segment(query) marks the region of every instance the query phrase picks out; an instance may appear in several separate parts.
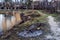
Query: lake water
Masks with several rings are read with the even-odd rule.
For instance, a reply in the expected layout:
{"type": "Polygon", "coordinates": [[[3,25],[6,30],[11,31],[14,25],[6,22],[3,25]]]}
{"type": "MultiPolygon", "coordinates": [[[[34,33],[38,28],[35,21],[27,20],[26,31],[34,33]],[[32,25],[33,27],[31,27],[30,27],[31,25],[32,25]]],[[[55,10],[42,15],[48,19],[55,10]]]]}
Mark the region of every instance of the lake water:
{"type": "Polygon", "coordinates": [[[11,26],[15,19],[15,18],[16,17],[12,16],[5,17],[5,14],[0,14],[0,32],[5,31],[3,30],[8,30],[12,28],[11,26]],[[6,23],[5,24],[5,22],[6,22],[6,23]]]}

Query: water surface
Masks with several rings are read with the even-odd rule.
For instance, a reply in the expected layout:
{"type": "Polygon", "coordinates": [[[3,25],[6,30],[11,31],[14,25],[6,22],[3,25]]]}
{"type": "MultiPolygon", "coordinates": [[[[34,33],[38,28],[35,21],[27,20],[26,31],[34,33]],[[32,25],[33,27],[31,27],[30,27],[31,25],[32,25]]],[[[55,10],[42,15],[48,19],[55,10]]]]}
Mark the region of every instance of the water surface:
{"type": "Polygon", "coordinates": [[[60,26],[58,25],[59,23],[55,21],[56,19],[54,17],[50,16],[46,17],[48,18],[48,23],[50,27],[51,33],[50,33],[47,35],[45,35],[46,39],[51,40],[60,40],[60,26]]]}

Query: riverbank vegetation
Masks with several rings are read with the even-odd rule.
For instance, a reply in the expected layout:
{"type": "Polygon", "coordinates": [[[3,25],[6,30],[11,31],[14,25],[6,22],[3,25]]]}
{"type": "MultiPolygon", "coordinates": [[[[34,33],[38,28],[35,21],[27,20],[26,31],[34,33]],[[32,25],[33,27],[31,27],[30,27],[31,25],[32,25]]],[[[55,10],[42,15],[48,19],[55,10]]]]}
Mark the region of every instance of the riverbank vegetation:
{"type": "MultiPolygon", "coordinates": [[[[25,40],[23,38],[19,38],[17,35],[17,33],[18,33],[23,30],[28,29],[29,26],[35,23],[38,23],[39,22],[47,24],[47,19],[46,18],[51,15],[52,16],[57,18],[59,15],[59,13],[52,13],[46,12],[43,10],[24,10],[26,11],[23,10],[19,13],[22,13],[29,18],[31,19],[21,24],[14,26],[15,27],[10,30],[6,32],[4,32],[4,33],[0,38],[1,40],[10,39],[8,40],[13,40],[14,37],[15,40],[19,39],[17,40],[25,40]]],[[[45,30],[46,34],[48,30],[49,32],[48,26],[42,27],[44,26],[40,26],[38,29],[40,28],[41,29],[45,30]]],[[[27,38],[27,40],[29,39],[29,40],[33,39],[31,40],[35,40],[35,38],[31,38],[27,38]]],[[[36,40],[37,38],[40,39],[43,37],[41,35],[41,37],[37,37],[36,40]]],[[[24,19],[24,18],[23,17],[23,19],[24,19]]]]}

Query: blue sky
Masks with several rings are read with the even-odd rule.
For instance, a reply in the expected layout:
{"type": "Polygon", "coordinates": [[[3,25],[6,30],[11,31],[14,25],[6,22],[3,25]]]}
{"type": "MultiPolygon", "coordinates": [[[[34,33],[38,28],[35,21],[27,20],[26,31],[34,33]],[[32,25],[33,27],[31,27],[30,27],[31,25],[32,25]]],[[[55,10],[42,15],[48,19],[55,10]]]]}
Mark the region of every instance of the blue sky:
{"type": "Polygon", "coordinates": [[[0,0],[0,2],[3,2],[5,0],[0,0]]]}

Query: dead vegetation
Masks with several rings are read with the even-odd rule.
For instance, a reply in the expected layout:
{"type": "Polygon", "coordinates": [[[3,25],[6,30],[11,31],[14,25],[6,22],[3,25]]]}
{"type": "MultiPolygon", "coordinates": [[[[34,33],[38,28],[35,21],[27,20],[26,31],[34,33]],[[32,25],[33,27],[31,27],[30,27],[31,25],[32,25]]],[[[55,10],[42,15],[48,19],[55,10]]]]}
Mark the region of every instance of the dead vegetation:
{"type": "MultiPolygon", "coordinates": [[[[22,38],[18,37],[17,33],[18,33],[23,30],[28,29],[29,26],[33,24],[38,22],[42,22],[45,23],[46,22],[45,17],[46,16],[42,17],[39,13],[38,14],[35,10],[33,14],[31,10],[31,12],[29,11],[27,12],[25,12],[20,14],[23,21],[21,21],[23,22],[19,24],[14,26],[11,30],[4,32],[2,36],[0,36],[0,39],[3,40],[24,40],[26,38],[22,38]]],[[[25,40],[29,40],[27,39],[32,40],[30,39],[34,40],[36,39],[34,38],[28,38],[25,40]]],[[[42,26],[37,28],[38,30],[40,28],[45,30],[45,27],[44,29],[42,26]]],[[[37,38],[42,39],[40,37],[35,38],[37,39],[37,38]]]]}

